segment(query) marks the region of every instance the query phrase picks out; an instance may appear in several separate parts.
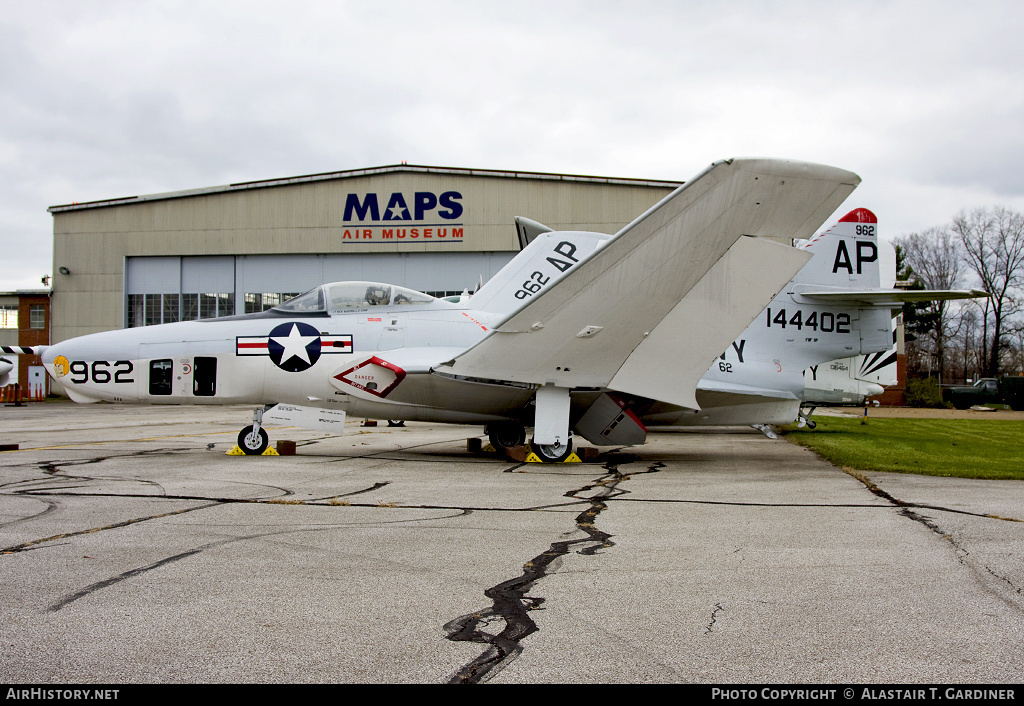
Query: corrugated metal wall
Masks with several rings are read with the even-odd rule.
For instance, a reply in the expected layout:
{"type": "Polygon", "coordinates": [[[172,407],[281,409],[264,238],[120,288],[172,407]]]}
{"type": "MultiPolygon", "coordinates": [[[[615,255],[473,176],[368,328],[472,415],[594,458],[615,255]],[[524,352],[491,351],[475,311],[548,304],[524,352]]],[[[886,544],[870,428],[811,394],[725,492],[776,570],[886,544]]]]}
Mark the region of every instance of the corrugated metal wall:
{"type": "Polygon", "coordinates": [[[236,310],[244,292],[297,292],[323,282],[350,279],[382,280],[426,291],[472,288],[483,275],[485,281],[519,250],[513,220],[519,214],[556,228],[614,232],[671,191],[673,185],[650,182],[627,183],[552,175],[494,176],[442,170],[406,173],[397,168],[389,173],[296,182],[256,189],[243,185],[175,195],[159,195],[109,204],[86,204],[54,208],[53,341],[126,325],[128,294],[183,292],[234,292],[236,310]],[[391,201],[408,205],[410,220],[389,220],[385,210],[391,201]],[[368,207],[360,220],[351,198],[364,208],[371,193],[377,202],[377,221],[368,207]],[[175,276],[172,262],[178,262],[178,288],[166,289],[175,276]],[[416,200],[421,199],[422,219],[415,219],[416,200]],[[232,289],[221,289],[228,276],[233,277],[232,289]],[[59,267],[69,268],[71,275],[58,274],[59,267]]]}

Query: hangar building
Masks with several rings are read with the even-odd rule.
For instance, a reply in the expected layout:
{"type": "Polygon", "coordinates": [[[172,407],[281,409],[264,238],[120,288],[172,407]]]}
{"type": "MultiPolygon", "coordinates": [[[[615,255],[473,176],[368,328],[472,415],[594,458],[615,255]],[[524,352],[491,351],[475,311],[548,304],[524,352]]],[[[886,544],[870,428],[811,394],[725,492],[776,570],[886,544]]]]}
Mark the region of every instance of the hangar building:
{"type": "Polygon", "coordinates": [[[560,230],[585,230],[614,233],[678,186],[679,182],[421,166],[402,164],[50,207],[54,220],[54,264],[51,307],[51,342],[97,331],[259,311],[325,282],[348,280],[384,281],[441,296],[472,290],[492,276],[520,250],[513,217],[524,216],[560,230]]]}

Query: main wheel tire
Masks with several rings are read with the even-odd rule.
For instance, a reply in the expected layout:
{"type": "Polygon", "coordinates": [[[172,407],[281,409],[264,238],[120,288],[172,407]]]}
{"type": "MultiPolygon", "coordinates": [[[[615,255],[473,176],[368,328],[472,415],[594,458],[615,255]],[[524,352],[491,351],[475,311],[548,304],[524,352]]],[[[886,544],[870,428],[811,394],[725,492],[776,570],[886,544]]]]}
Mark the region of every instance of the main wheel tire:
{"type": "Polygon", "coordinates": [[[559,463],[565,460],[572,454],[573,445],[571,437],[561,444],[549,445],[541,445],[531,440],[531,446],[533,453],[539,457],[544,463],[559,463]]]}
{"type": "Polygon", "coordinates": [[[526,438],[525,428],[521,425],[512,423],[513,424],[497,424],[488,426],[487,432],[490,443],[496,449],[506,449],[524,445],[526,438]]]}
{"type": "Polygon", "coordinates": [[[240,431],[237,440],[238,445],[246,455],[260,455],[269,447],[269,437],[266,431],[261,427],[259,433],[255,435],[253,425],[249,425],[240,431]]]}

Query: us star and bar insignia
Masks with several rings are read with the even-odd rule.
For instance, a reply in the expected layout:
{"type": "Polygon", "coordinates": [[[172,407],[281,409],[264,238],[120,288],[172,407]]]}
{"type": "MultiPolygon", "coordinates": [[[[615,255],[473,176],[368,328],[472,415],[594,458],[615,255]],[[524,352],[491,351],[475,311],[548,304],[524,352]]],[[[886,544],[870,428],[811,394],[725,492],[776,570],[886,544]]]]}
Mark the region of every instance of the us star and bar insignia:
{"type": "Polygon", "coordinates": [[[349,334],[323,334],[311,325],[301,322],[289,322],[278,325],[266,336],[236,336],[236,356],[268,356],[277,367],[289,372],[301,372],[315,365],[320,356],[326,354],[351,354],[353,350],[353,336],[349,334]]]}

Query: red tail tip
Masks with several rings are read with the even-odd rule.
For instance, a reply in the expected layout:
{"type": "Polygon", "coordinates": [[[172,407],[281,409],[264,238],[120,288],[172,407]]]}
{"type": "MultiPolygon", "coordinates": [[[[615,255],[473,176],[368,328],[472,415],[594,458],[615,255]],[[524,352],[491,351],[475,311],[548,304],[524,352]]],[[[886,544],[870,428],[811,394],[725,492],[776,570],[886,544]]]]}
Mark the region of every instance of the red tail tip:
{"type": "Polygon", "coordinates": [[[863,208],[857,208],[841,218],[839,222],[872,223],[877,223],[877,219],[874,213],[867,209],[863,208]]]}

